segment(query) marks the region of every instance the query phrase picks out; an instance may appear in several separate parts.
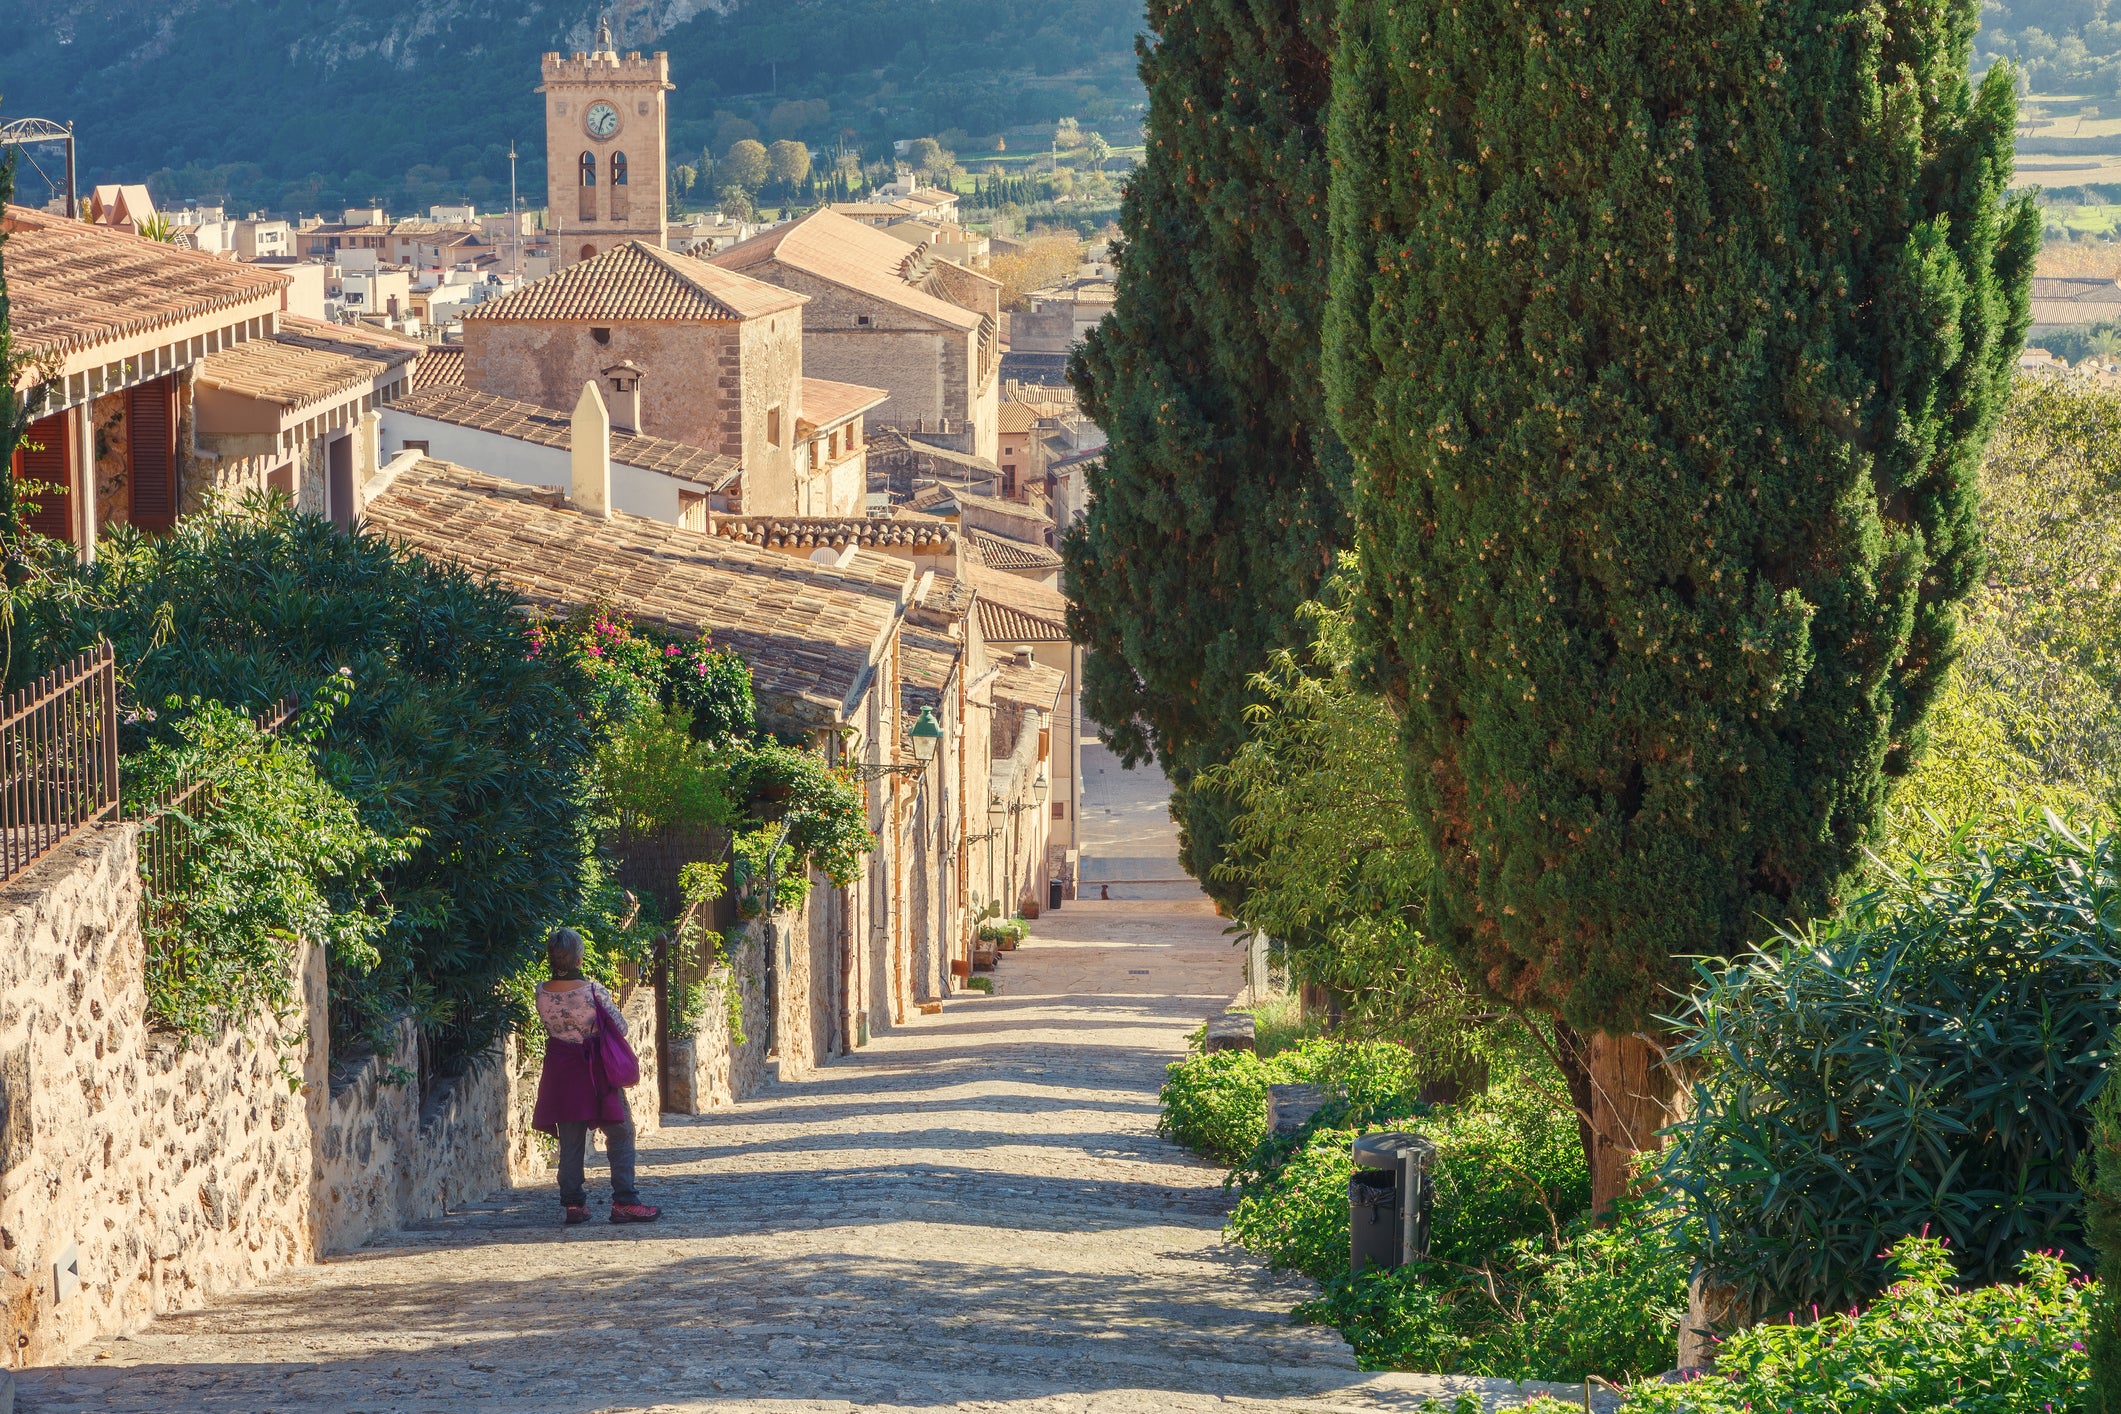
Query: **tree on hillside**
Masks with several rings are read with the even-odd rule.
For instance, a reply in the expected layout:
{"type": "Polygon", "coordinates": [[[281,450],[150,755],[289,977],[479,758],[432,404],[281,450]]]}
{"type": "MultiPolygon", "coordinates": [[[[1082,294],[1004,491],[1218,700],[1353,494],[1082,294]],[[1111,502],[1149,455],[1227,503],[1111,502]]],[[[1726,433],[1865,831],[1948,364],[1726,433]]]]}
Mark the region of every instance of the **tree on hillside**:
{"type": "Polygon", "coordinates": [[[802,142],[783,140],[772,143],[767,149],[770,178],[775,184],[791,189],[799,186],[808,179],[811,169],[811,157],[808,149],[802,142]]]}
{"type": "Polygon", "coordinates": [[[1099,133],[1091,132],[1084,143],[1084,156],[1092,163],[1093,170],[1102,171],[1111,154],[1111,150],[1107,140],[1099,133]]]}
{"type": "Polygon", "coordinates": [[[735,142],[728,148],[716,170],[718,181],[724,186],[733,186],[754,194],[765,184],[771,174],[771,164],[766,147],[755,139],[747,138],[735,142]]]}
{"type": "Polygon", "coordinates": [[[1400,707],[1407,777],[1438,862],[1429,927],[1491,991],[1583,1032],[1597,1205],[1605,1206],[1667,1115],[1672,1078],[1655,1064],[1657,1016],[1683,979],[1681,955],[1726,954],[1781,922],[1829,911],[1879,816],[1886,782],[1922,753],[1922,717],[1953,659],[1959,603],[1979,571],[1974,475],[2022,340],[2038,221],[2029,199],[2006,205],[2015,105],[2007,71],[1971,89],[1965,71],[1976,3],[1682,8],[1634,0],[1590,14],[1527,9],[1510,0],[1350,0],[1335,68],[1332,298],[1325,339],[1329,404],[1356,460],[1357,542],[1366,570],[1363,629],[1372,670],[1400,707]]]}
{"type": "Polygon", "coordinates": [[[1130,764],[1154,754],[1175,781],[1188,870],[1226,902],[1242,891],[1219,874],[1230,803],[1215,792],[1190,788],[1199,768],[1226,759],[1241,740],[1250,680],[1279,648],[1305,645],[1295,608],[1315,595],[1345,537],[1344,453],[1325,419],[1319,365],[1320,322],[1326,285],[1326,166],[1322,132],[1335,8],[1324,0],[1287,0],[1263,7],[1218,0],[1200,6],[1153,0],[1140,68],[1149,96],[1145,157],[1130,178],[1121,207],[1117,306],[1079,350],[1070,372],[1088,413],[1111,437],[1087,515],[1066,539],[1072,632],[1086,646],[1085,707],[1130,764]]]}

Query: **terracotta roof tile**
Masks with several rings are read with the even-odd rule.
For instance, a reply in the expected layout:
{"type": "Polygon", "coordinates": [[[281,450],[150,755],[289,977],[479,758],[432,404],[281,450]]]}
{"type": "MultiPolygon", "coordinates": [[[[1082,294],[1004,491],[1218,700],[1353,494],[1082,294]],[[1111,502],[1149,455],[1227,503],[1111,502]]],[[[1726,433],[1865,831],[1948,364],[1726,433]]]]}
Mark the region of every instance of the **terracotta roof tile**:
{"type": "Polygon", "coordinates": [[[464,384],[464,351],[461,345],[430,346],[422,353],[412,378],[412,389],[417,391],[444,386],[460,386],[464,384]]]}
{"type": "Polygon", "coordinates": [[[808,377],[801,378],[801,410],[797,423],[814,429],[833,427],[879,404],[890,396],[887,390],[808,377]]]}
{"type": "Polygon", "coordinates": [[[1060,569],[1064,562],[1059,554],[1042,546],[1033,546],[1006,539],[978,529],[966,531],[966,536],[987,566],[1000,571],[1052,571],[1060,569]]]}
{"type": "MultiPolygon", "coordinates": [[[[11,328],[19,354],[67,353],[204,314],[276,296],[291,283],[287,275],[158,242],[109,227],[89,225],[11,205],[4,209],[11,328]]],[[[267,312],[277,312],[278,300],[274,297],[267,312]]]]}
{"type": "Polygon", "coordinates": [[[487,321],[608,320],[612,321],[743,320],[793,308],[807,301],[804,296],[686,255],[632,241],[465,312],[465,319],[487,321]]]}
{"type": "Polygon", "coordinates": [[[290,327],[276,337],[253,340],[205,357],[196,367],[200,383],[293,410],[373,388],[377,379],[412,361],[418,347],[395,342],[381,347],[371,340],[334,337],[338,327],[290,316],[290,327]]]}
{"type": "Polygon", "coordinates": [[[379,360],[394,368],[423,355],[426,345],[364,324],[348,325],[326,322],[288,313],[281,316],[275,338],[281,342],[323,351],[379,360]]]}
{"type": "Polygon", "coordinates": [[[923,707],[939,710],[942,706],[942,694],[962,654],[962,644],[935,630],[909,623],[901,629],[899,638],[901,707],[909,726],[923,707]]]}
{"type": "Polygon", "coordinates": [[[889,638],[916,572],[907,562],[864,553],[842,570],[619,512],[604,520],[570,510],[555,493],[511,483],[445,463],[423,460],[399,474],[368,506],[367,527],[434,558],[453,561],[510,589],[533,604],[557,609],[606,602],[649,624],[680,634],[712,633],[718,645],[736,650],[752,667],[757,689],[775,705],[805,703],[837,715],[851,709],[889,638]]]}
{"type": "Polygon", "coordinates": [[[1061,670],[1039,663],[1023,664],[1005,660],[1000,663],[995,689],[996,695],[1050,713],[1066,685],[1066,674],[1061,670]]]}
{"type": "Polygon", "coordinates": [[[957,547],[951,524],[941,521],[917,521],[865,516],[832,517],[715,516],[713,534],[718,537],[777,550],[828,548],[839,549],[851,544],[874,548],[886,547],[923,550],[938,554],[953,553],[957,547]]]}
{"type": "MultiPolygon", "coordinates": [[[[571,449],[570,414],[456,385],[443,385],[418,390],[391,405],[396,412],[488,432],[560,450],[571,449]]],[[[614,463],[656,472],[712,490],[722,490],[737,478],[742,468],[736,459],[686,443],[614,430],[611,439],[611,456],[614,463]]]]}
{"type": "Polygon", "coordinates": [[[982,596],[977,602],[977,612],[984,641],[994,643],[1067,642],[1070,638],[1064,623],[1033,615],[982,596]]]}
{"type": "Polygon", "coordinates": [[[827,208],[734,245],[713,257],[715,265],[737,272],[773,261],[867,295],[948,326],[969,331],[980,329],[985,317],[908,283],[903,274],[912,258],[905,243],[874,228],[827,208]]]}

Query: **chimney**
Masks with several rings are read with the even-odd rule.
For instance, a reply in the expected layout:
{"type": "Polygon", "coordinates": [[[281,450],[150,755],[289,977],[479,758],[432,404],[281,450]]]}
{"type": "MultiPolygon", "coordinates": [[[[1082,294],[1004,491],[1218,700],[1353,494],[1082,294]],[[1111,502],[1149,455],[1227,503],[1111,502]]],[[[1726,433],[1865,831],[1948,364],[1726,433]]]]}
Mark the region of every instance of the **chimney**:
{"type": "Polygon", "coordinates": [[[630,359],[604,370],[604,376],[611,381],[612,395],[610,404],[611,422],[615,429],[635,434],[642,432],[640,412],[640,384],[644,371],[630,359]]]}
{"type": "Polygon", "coordinates": [[[587,381],[570,420],[571,499],[577,511],[606,519],[610,516],[611,461],[610,456],[611,420],[597,383],[587,381]]]}

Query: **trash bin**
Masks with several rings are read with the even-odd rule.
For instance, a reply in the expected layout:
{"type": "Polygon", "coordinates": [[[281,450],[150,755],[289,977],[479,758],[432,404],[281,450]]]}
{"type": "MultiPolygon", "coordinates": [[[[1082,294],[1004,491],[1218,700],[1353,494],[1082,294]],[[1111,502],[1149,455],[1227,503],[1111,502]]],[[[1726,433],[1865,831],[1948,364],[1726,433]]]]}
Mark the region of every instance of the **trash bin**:
{"type": "Polygon", "coordinates": [[[1410,1133],[1388,1132],[1358,1137],[1353,1143],[1354,1172],[1349,1184],[1352,1273],[1371,1267],[1389,1269],[1427,1257],[1429,1220],[1433,1197],[1430,1175],[1436,1151],[1432,1142],[1410,1133]]]}
{"type": "Polygon", "coordinates": [[[1053,880],[1049,882],[1048,899],[1048,910],[1058,910],[1062,907],[1063,897],[1063,882],[1059,880],[1053,880]]]}

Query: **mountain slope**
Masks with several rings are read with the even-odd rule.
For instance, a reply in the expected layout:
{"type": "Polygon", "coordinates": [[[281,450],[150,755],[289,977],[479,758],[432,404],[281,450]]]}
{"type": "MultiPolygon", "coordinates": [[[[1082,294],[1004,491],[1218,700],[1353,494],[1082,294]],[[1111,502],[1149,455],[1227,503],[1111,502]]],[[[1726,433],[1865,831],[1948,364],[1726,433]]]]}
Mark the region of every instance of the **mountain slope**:
{"type": "MultiPolygon", "coordinates": [[[[0,119],[34,115],[77,124],[83,182],[151,177],[161,197],[225,196],[232,206],[314,210],[374,200],[401,208],[459,196],[506,202],[510,140],[521,154],[520,185],[531,205],[542,201],[543,124],[535,89],[541,52],[589,48],[598,10],[577,0],[164,0],[0,0],[0,119]]],[[[696,0],[624,0],[612,8],[620,47],[671,51],[673,161],[682,161],[744,123],[820,145],[842,138],[878,156],[889,140],[959,130],[973,140],[1073,113],[1116,126],[1141,97],[1130,50],[1141,12],[1133,0],[742,0],[723,8],[696,0]]],[[[38,181],[30,174],[23,199],[38,200],[38,181]]]]}

